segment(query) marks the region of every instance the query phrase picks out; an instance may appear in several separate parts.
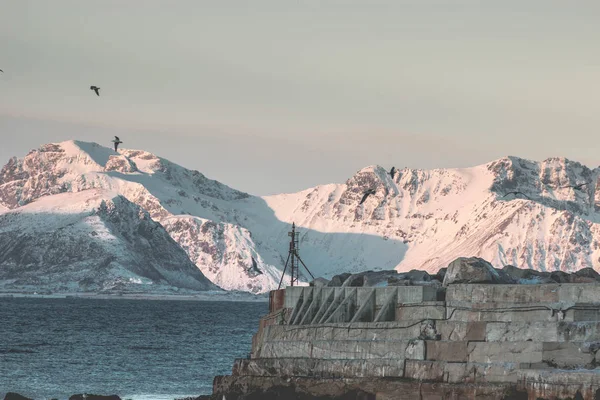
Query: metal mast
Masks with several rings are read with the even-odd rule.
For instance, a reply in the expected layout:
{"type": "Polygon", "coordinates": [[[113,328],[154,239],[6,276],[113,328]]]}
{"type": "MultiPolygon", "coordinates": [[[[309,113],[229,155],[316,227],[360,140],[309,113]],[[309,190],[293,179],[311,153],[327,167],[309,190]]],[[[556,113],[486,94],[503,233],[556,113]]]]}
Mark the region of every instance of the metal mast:
{"type": "Polygon", "coordinates": [[[312,278],[313,280],[315,279],[311,272],[306,266],[300,257],[298,253],[299,243],[299,238],[296,232],[295,227],[295,223],[293,223],[291,232],[288,232],[288,236],[291,237],[289,248],[289,252],[278,288],[280,290],[288,265],[289,262],[290,266],[290,273],[291,277],[290,282],[290,286],[298,285],[300,274],[300,263],[312,278]]]}

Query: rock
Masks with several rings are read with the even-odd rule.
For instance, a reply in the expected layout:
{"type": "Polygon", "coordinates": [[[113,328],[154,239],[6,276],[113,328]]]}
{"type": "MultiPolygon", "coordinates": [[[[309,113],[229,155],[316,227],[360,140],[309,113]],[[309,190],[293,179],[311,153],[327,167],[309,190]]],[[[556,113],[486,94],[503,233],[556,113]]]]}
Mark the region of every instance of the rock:
{"type": "Polygon", "coordinates": [[[120,396],[115,395],[111,395],[107,396],[91,394],[77,394],[70,397],[69,396],[69,400],[121,400],[120,396]]]}
{"type": "Polygon", "coordinates": [[[551,274],[547,272],[543,272],[530,269],[521,269],[511,265],[506,265],[502,270],[516,281],[516,283],[526,284],[545,283],[555,283],[555,281],[551,278],[551,274]]]}
{"type": "Polygon", "coordinates": [[[16,393],[11,392],[7,392],[4,398],[4,400],[33,400],[31,399],[16,393]]]}
{"type": "Polygon", "coordinates": [[[434,320],[427,320],[422,322],[421,321],[419,339],[426,340],[440,340],[441,335],[437,333],[435,322],[434,320]]]}
{"type": "Polygon", "coordinates": [[[592,282],[600,282],[600,274],[593,269],[588,267],[589,268],[584,268],[577,271],[572,275],[574,275],[580,278],[589,279],[591,283],[592,282]]]}
{"type": "Polygon", "coordinates": [[[572,369],[591,368],[592,361],[595,359],[595,355],[591,352],[587,352],[577,344],[568,342],[563,343],[551,342],[543,343],[543,361],[546,362],[556,368],[567,369],[572,369]]]}
{"type": "Polygon", "coordinates": [[[310,286],[319,287],[327,287],[330,281],[324,278],[320,277],[315,279],[309,283],[310,286]]]}
{"type": "Polygon", "coordinates": [[[351,287],[362,287],[364,286],[364,282],[365,280],[364,275],[352,275],[346,280],[342,286],[351,287]]]}
{"type": "Polygon", "coordinates": [[[436,274],[435,274],[434,278],[440,281],[441,282],[443,282],[445,276],[447,271],[447,268],[443,267],[445,268],[440,268],[436,274]]]}
{"type": "Polygon", "coordinates": [[[450,284],[467,283],[490,283],[494,284],[503,283],[509,283],[513,280],[507,281],[505,276],[501,276],[488,261],[475,257],[468,258],[460,257],[449,264],[443,283],[444,287],[450,284]]]}
{"type": "Polygon", "coordinates": [[[352,274],[348,273],[341,273],[343,274],[336,275],[332,277],[327,286],[330,287],[341,287],[343,284],[352,274]]]}
{"type": "Polygon", "coordinates": [[[510,275],[502,269],[494,268],[500,277],[501,282],[504,283],[510,284],[514,284],[518,282],[518,279],[516,279],[510,275]]]}
{"type": "Polygon", "coordinates": [[[551,272],[550,277],[554,282],[559,283],[571,283],[572,281],[570,274],[566,273],[562,271],[555,271],[551,272]]]}
{"type": "Polygon", "coordinates": [[[431,277],[426,271],[416,270],[414,269],[406,273],[400,274],[403,275],[404,279],[408,279],[412,282],[427,282],[431,281],[431,277]]]}
{"type": "Polygon", "coordinates": [[[382,271],[367,271],[351,275],[342,285],[344,287],[365,287],[386,286],[390,278],[398,278],[402,279],[402,274],[398,274],[398,272],[394,270],[386,270],[382,271]]]}
{"type": "Polygon", "coordinates": [[[390,286],[409,286],[410,284],[410,280],[406,279],[403,279],[399,277],[389,277],[387,280],[387,285],[390,286]]]}

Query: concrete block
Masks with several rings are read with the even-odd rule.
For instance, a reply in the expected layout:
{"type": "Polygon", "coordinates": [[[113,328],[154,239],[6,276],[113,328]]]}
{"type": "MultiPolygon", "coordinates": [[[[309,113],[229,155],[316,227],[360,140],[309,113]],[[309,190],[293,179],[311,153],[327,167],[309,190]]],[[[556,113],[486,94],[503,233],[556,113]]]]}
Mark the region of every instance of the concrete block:
{"type": "Polygon", "coordinates": [[[397,322],[365,323],[347,323],[320,325],[291,326],[287,325],[274,325],[265,327],[263,334],[264,340],[269,341],[294,341],[327,340],[366,340],[370,341],[377,340],[408,340],[420,338],[426,322],[420,323],[416,323],[413,321],[399,321],[397,322]]]}
{"type": "Polygon", "coordinates": [[[500,363],[504,362],[515,363],[529,363],[542,362],[542,342],[468,342],[469,362],[484,363],[500,363]]]}
{"type": "Polygon", "coordinates": [[[468,356],[467,341],[438,341],[426,340],[426,359],[436,361],[461,362],[468,362],[468,356]]]}
{"type": "Polygon", "coordinates": [[[430,301],[417,304],[398,304],[396,311],[396,320],[417,320],[428,319],[441,320],[446,318],[446,308],[444,302],[430,301]]]}
{"type": "Polygon", "coordinates": [[[571,341],[584,342],[600,341],[600,322],[569,322],[561,321],[557,325],[558,342],[567,342],[571,341]]]}
{"type": "Polygon", "coordinates": [[[453,301],[451,302],[446,302],[446,319],[457,321],[478,321],[519,322],[542,321],[557,321],[558,317],[549,305],[540,304],[514,303],[477,303],[462,301],[459,302],[453,301]]]}
{"type": "Polygon", "coordinates": [[[513,363],[492,364],[472,363],[454,363],[442,361],[434,361],[406,360],[404,373],[404,377],[408,379],[413,379],[421,381],[429,381],[451,383],[516,383],[519,377],[518,372],[518,366],[513,363]]]}
{"type": "Polygon", "coordinates": [[[376,322],[391,321],[395,321],[396,317],[397,289],[386,292],[382,291],[377,293],[375,311],[376,309],[376,315],[374,321],[376,322]],[[381,299],[384,295],[388,295],[385,299],[381,299]]]}
{"type": "Polygon", "coordinates": [[[430,286],[397,286],[398,293],[397,300],[399,304],[408,303],[421,303],[425,301],[436,301],[437,297],[437,288],[430,286]]]}
{"type": "Polygon", "coordinates": [[[560,343],[552,342],[543,343],[542,354],[542,361],[558,368],[571,369],[580,369],[591,368],[594,360],[596,356],[590,351],[590,347],[582,343],[572,342],[566,342],[560,343]]]}
{"type": "Polygon", "coordinates": [[[362,360],[328,360],[293,358],[273,358],[269,359],[257,359],[253,360],[243,359],[235,360],[232,375],[237,376],[296,376],[322,378],[326,379],[345,378],[390,377],[402,377],[404,370],[404,360],[394,360],[388,359],[384,360],[374,359],[368,361],[362,360]]]}
{"type": "Polygon", "coordinates": [[[584,321],[600,321],[600,305],[598,305],[594,308],[586,309],[578,309],[568,310],[565,316],[564,320],[577,322],[584,321]]]}
{"type": "Polygon", "coordinates": [[[561,284],[558,290],[558,301],[565,303],[600,303],[600,284],[588,283],[590,284],[561,284]]]}
{"type": "Polygon", "coordinates": [[[475,284],[467,285],[461,284],[459,285],[451,285],[447,288],[446,295],[446,301],[467,301],[475,303],[492,303],[499,302],[522,303],[534,303],[545,302],[550,303],[559,301],[559,295],[558,291],[560,284],[520,285],[495,285],[475,284]]]}
{"type": "Polygon", "coordinates": [[[390,298],[397,298],[398,292],[398,288],[391,286],[389,287],[381,287],[375,288],[376,292],[376,308],[379,309],[385,305],[390,298]]]}
{"type": "MultiPolygon", "coordinates": [[[[354,315],[357,309],[357,288],[344,288],[344,298],[337,307],[331,313],[325,322],[328,323],[340,323],[349,322],[354,315]]],[[[336,304],[335,300],[332,305],[336,304]]]]}
{"type": "Polygon", "coordinates": [[[486,327],[489,322],[481,321],[466,322],[462,321],[451,321],[445,320],[443,321],[436,321],[436,327],[437,331],[440,335],[440,339],[446,341],[482,341],[486,340],[486,327]]]}
{"type": "Polygon", "coordinates": [[[412,379],[420,381],[432,381],[443,382],[445,373],[444,367],[445,363],[432,361],[414,360],[405,360],[404,377],[408,379],[412,379]]]}
{"type": "Polygon", "coordinates": [[[321,304],[319,308],[312,319],[311,324],[316,324],[320,322],[323,317],[325,313],[329,308],[333,302],[335,298],[335,292],[334,288],[325,287],[321,289],[321,304]]]}
{"type": "Polygon", "coordinates": [[[337,341],[313,341],[311,357],[322,359],[359,359],[363,360],[372,359],[424,359],[425,353],[425,346],[423,341],[396,341],[392,342],[386,341],[337,341]]]}
{"type": "MultiPolygon", "coordinates": [[[[375,313],[376,311],[375,306],[376,292],[374,288],[370,288],[372,289],[368,292],[368,296],[362,298],[359,302],[359,307],[355,314],[352,318],[350,322],[373,322],[375,318],[375,313]]],[[[367,291],[358,291],[362,293],[367,291]]]]}
{"type": "Polygon", "coordinates": [[[486,327],[485,336],[485,341],[507,341],[511,342],[532,340],[538,342],[554,342],[558,341],[558,322],[488,322],[486,327]]]}
{"type": "Polygon", "coordinates": [[[447,363],[445,366],[445,382],[452,383],[516,383],[518,379],[517,365],[509,363],[496,364],[476,363],[447,363]]]}
{"type": "Polygon", "coordinates": [[[334,298],[330,305],[326,308],[321,317],[314,322],[321,324],[326,322],[337,309],[340,305],[345,299],[345,288],[334,288],[334,298]]]}
{"type": "Polygon", "coordinates": [[[295,307],[294,312],[298,310],[294,317],[289,324],[296,325],[300,324],[306,313],[313,303],[313,301],[316,291],[313,287],[304,288],[302,296],[302,303],[300,307],[295,307]]]}
{"type": "Polygon", "coordinates": [[[294,308],[296,305],[299,299],[302,295],[304,288],[304,287],[295,286],[293,287],[289,286],[285,288],[285,292],[284,307],[287,308],[294,308]]]}
{"type": "Polygon", "coordinates": [[[315,340],[311,341],[297,341],[293,342],[285,341],[268,341],[264,343],[260,356],[262,358],[305,358],[328,359],[358,359],[362,360],[375,359],[424,359],[425,355],[425,346],[424,341],[420,340],[400,341],[370,341],[348,340],[335,340],[331,341],[323,340],[315,340]]]}

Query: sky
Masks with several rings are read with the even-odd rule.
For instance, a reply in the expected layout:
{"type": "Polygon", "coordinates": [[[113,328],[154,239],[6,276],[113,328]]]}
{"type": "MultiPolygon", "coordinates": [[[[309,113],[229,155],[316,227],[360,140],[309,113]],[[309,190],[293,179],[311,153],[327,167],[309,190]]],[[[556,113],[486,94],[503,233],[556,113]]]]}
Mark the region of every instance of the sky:
{"type": "Polygon", "coordinates": [[[482,164],[509,154],[535,160],[562,155],[596,168],[600,163],[597,140],[600,129],[600,1],[473,1],[279,0],[228,1],[174,0],[3,0],[0,15],[0,110],[0,165],[45,143],[76,139],[111,146],[112,135],[119,135],[125,148],[144,149],[240,190],[259,195],[292,192],[322,184],[343,182],[366,165],[426,168],[466,167],[482,164]],[[90,84],[101,87],[100,98],[89,89],[90,84]]]}

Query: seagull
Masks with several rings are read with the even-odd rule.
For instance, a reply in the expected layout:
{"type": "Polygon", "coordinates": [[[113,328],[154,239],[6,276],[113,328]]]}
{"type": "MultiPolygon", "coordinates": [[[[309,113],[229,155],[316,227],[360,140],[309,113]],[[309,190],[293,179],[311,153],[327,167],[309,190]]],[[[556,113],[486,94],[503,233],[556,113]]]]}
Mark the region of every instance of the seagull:
{"type": "Polygon", "coordinates": [[[511,194],[514,194],[516,196],[517,194],[521,194],[522,195],[528,199],[532,200],[531,199],[531,198],[525,194],[519,191],[512,191],[507,193],[502,197],[505,197],[511,194]]]}
{"type": "Polygon", "coordinates": [[[389,173],[390,173],[392,179],[393,179],[396,171],[394,166],[393,166],[390,171],[389,173]]]}
{"type": "Polygon", "coordinates": [[[96,86],[90,86],[90,90],[96,91],[94,92],[98,95],[96,96],[99,96],[99,92],[100,88],[96,86]]]}
{"type": "Polygon", "coordinates": [[[362,205],[369,195],[375,194],[376,192],[376,190],[374,189],[369,189],[363,193],[363,196],[359,204],[360,205],[362,205]]]}
{"type": "Polygon", "coordinates": [[[115,142],[114,143],[115,152],[117,152],[118,145],[124,142],[120,141],[120,140],[118,136],[113,136],[116,138],[111,142],[115,142]]]}

